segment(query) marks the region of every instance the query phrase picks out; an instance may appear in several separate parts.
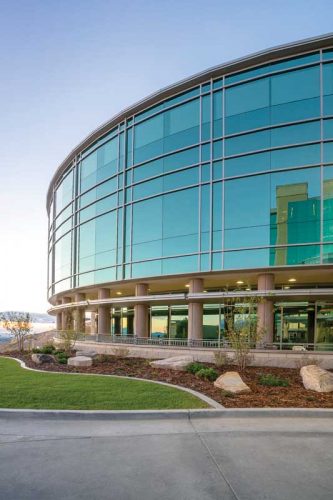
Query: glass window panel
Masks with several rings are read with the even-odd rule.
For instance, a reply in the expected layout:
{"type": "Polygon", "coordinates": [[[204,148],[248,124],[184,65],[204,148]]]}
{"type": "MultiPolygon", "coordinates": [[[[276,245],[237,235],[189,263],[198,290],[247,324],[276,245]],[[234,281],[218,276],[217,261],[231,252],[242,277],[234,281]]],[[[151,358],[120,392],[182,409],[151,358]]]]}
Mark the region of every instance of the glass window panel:
{"type": "Polygon", "coordinates": [[[222,182],[218,182],[213,184],[213,206],[212,217],[213,239],[213,250],[219,250],[222,246],[222,182]]]}
{"type": "Polygon", "coordinates": [[[225,98],[226,100],[226,117],[232,116],[250,111],[268,107],[269,105],[269,79],[262,79],[257,81],[239,85],[227,89],[225,98]]]}
{"type": "Polygon", "coordinates": [[[204,161],[209,161],[211,157],[211,145],[212,144],[208,143],[201,146],[201,161],[206,162],[204,161]]]}
{"type": "Polygon", "coordinates": [[[162,197],[158,197],[133,204],[133,245],[140,243],[159,240],[162,239],[162,227],[161,223],[162,217],[162,197]]]}
{"type": "Polygon", "coordinates": [[[201,254],[200,257],[200,271],[209,271],[210,269],[210,260],[208,252],[207,254],[201,254]]]}
{"type": "Polygon", "coordinates": [[[263,153],[253,154],[236,158],[228,159],[224,160],[224,165],[225,177],[240,175],[268,170],[270,170],[270,153],[268,152],[263,153]]]}
{"type": "Polygon", "coordinates": [[[211,90],[211,83],[209,82],[210,83],[203,84],[201,87],[202,93],[207,92],[211,90]]]}
{"type": "Polygon", "coordinates": [[[209,304],[204,304],[203,309],[203,340],[217,340],[219,336],[220,317],[219,316],[219,305],[209,304]]]}
{"type": "Polygon", "coordinates": [[[188,332],[188,306],[172,306],[171,309],[169,330],[169,334],[170,338],[186,339],[188,332]]]}
{"type": "MultiPolygon", "coordinates": [[[[270,175],[261,175],[247,178],[242,178],[235,180],[225,182],[225,229],[261,227],[261,230],[255,230],[261,234],[261,242],[269,243],[270,213],[270,175]]],[[[246,235],[250,237],[249,246],[252,242],[252,237],[249,232],[243,232],[241,239],[241,244],[247,244],[246,235]]],[[[233,240],[233,247],[235,243],[233,240]]]]}
{"type": "Polygon", "coordinates": [[[271,169],[273,170],[281,168],[293,167],[298,166],[308,165],[320,163],[320,144],[314,144],[316,145],[303,146],[283,149],[279,150],[275,150],[271,152],[271,169]]]}
{"type": "Polygon", "coordinates": [[[319,97],[310,99],[295,101],[278,105],[276,105],[271,107],[271,125],[276,124],[293,121],[303,120],[320,116],[320,101],[319,97]]]}
{"type": "Polygon", "coordinates": [[[323,127],[324,131],[323,136],[324,139],[329,139],[333,138],[333,119],[328,119],[330,120],[324,120],[323,123],[323,127]]]}
{"type": "Polygon", "coordinates": [[[167,256],[185,254],[198,252],[198,234],[191,234],[189,235],[180,236],[168,238],[164,238],[162,247],[163,249],[163,256],[167,256]]]}
{"type": "Polygon", "coordinates": [[[184,93],[180,94],[165,101],[164,105],[164,109],[170,106],[175,104],[180,103],[186,100],[199,95],[200,93],[200,89],[201,88],[197,87],[195,88],[190,90],[184,93]]]}
{"type": "Polygon", "coordinates": [[[172,258],[162,259],[162,274],[164,275],[181,274],[185,273],[194,272],[198,271],[198,259],[197,254],[193,256],[188,256],[172,258]]]}
{"type": "Polygon", "coordinates": [[[199,181],[199,170],[197,166],[192,168],[188,169],[175,173],[167,175],[163,177],[163,190],[166,191],[182,187],[189,185],[197,184],[199,181]]]}
{"type": "Polygon", "coordinates": [[[116,268],[112,268],[102,269],[95,272],[95,278],[94,282],[97,283],[102,283],[114,281],[116,280],[116,268]]]}
{"type": "Polygon", "coordinates": [[[210,212],[210,185],[205,185],[201,187],[201,251],[205,251],[209,250],[209,243],[210,225],[211,221],[210,212]]]}
{"type": "Polygon", "coordinates": [[[168,306],[151,306],[151,338],[168,338],[168,326],[169,310],[168,306]]]}
{"type": "Polygon", "coordinates": [[[191,148],[180,152],[169,155],[163,158],[163,172],[169,172],[176,169],[195,164],[199,162],[199,147],[194,147],[196,148],[191,148]]]}
{"type": "Polygon", "coordinates": [[[156,260],[152,261],[148,261],[140,263],[133,263],[132,266],[132,278],[144,277],[153,276],[158,276],[162,274],[162,264],[160,260],[156,260]]]}
{"type": "Polygon", "coordinates": [[[162,254],[162,240],[156,240],[150,241],[144,243],[134,244],[132,250],[132,257],[133,261],[145,260],[150,259],[159,258],[162,254]]]}
{"type": "Polygon", "coordinates": [[[223,116],[222,107],[223,100],[222,94],[223,96],[222,91],[218,91],[213,94],[213,136],[214,138],[221,137],[222,135],[222,114],[223,116]]]}
{"type": "Polygon", "coordinates": [[[323,150],[323,159],[325,163],[332,163],[333,161],[333,142],[327,142],[329,143],[324,143],[323,150]]]}
{"type": "Polygon", "coordinates": [[[319,141],[321,132],[320,129],[320,122],[318,121],[308,123],[283,127],[279,127],[271,130],[271,146],[276,147],[291,144],[295,144],[305,142],[315,141],[319,141]]]}
{"type": "Polygon", "coordinates": [[[331,49],[323,51],[323,56],[322,54],[323,60],[333,59],[333,49],[331,49]]]}
{"type": "Polygon", "coordinates": [[[201,182],[206,182],[210,181],[210,164],[208,163],[204,164],[203,164],[201,168],[201,182]]]}
{"type": "Polygon", "coordinates": [[[153,195],[159,193],[163,191],[163,177],[160,177],[155,179],[135,185],[133,188],[133,199],[135,200],[153,195]]]}
{"type": "Polygon", "coordinates": [[[54,246],[54,281],[59,281],[64,278],[71,274],[72,238],[72,233],[70,232],[57,241],[54,246]]]}
{"type": "Polygon", "coordinates": [[[294,246],[275,248],[270,248],[270,265],[281,265],[281,261],[284,265],[309,265],[318,264],[320,261],[320,245],[304,245],[302,246],[294,246]]]}
{"type": "Polygon", "coordinates": [[[225,152],[226,156],[238,154],[250,151],[253,151],[263,149],[268,149],[270,146],[270,130],[265,130],[267,131],[262,131],[225,139],[225,152]]]}
{"type": "Polygon", "coordinates": [[[262,127],[270,125],[270,120],[271,108],[267,107],[259,109],[238,114],[230,116],[225,118],[225,134],[231,134],[248,130],[262,127]]]}
{"type": "Polygon", "coordinates": [[[135,168],[133,173],[134,175],[134,182],[137,182],[156,175],[163,173],[163,159],[158,159],[135,168]]]}
{"type": "Polygon", "coordinates": [[[164,141],[164,152],[168,152],[177,149],[183,148],[195,143],[199,142],[199,136],[200,100],[196,99],[165,112],[164,129],[165,134],[164,141]]]}
{"type": "Polygon", "coordinates": [[[201,106],[202,104],[202,112],[201,121],[202,119],[201,128],[201,140],[203,141],[208,140],[210,139],[211,117],[211,95],[207,95],[202,97],[201,106]]]}
{"type": "MultiPolygon", "coordinates": [[[[165,195],[163,197],[163,215],[162,220],[163,234],[163,238],[167,238],[176,236],[180,236],[198,233],[198,188],[192,188],[165,195]]],[[[160,226],[161,217],[158,221],[160,226]]]]}
{"type": "Polygon", "coordinates": [[[217,89],[222,88],[223,84],[223,80],[221,77],[220,79],[214,80],[213,83],[213,90],[217,89]]]}
{"type": "Polygon", "coordinates": [[[223,147],[223,141],[221,140],[219,141],[215,141],[213,144],[213,159],[217,159],[221,157],[222,157],[223,147]]]}
{"type": "Polygon", "coordinates": [[[224,269],[241,269],[254,268],[267,267],[269,264],[269,249],[265,248],[266,249],[245,250],[225,252],[224,255],[224,269]]]}
{"type": "Polygon", "coordinates": [[[222,269],[222,252],[212,253],[212,270],[218,270],[222,269]]]}
{"type": "MultiPolygon", "coordinates": [[[[325,167],[323,177],[323,242],[333,241],[333,167],[325,167]]],[[[331,252],[331,247],[327,248],[323,245],[323,250],[325,255],[331,252]]]]}
{"type": "Polygon", "coordinates": [[[286,103],[319,97],[320,93],[320,77],[319,66],[303,69],[272,76],[271,79],[271,102],[272,106],[286,103]]]}
{"type": "Polygon", "coordinates": [[[217,180],[222,179],[223,175],[223,163],[222,161],[218,161],[213,163],[213,180],[217,180]]]}
{"type": "Polygon", "coordinates": [[[134,153],[134,162],[139,163],[144,161],[149,158],[163,154],[164,115],[165,114],[160,114],[149,119],[135,126],[134,153]]]}
{"type": "Polygon", "coordinates": [[[56,204],[56,214],[58,214],[66,205],[72,201],[73,193],[73,170],[68,174],[66,175],[58,186],[56,190],[55,196],[56,204]]]}

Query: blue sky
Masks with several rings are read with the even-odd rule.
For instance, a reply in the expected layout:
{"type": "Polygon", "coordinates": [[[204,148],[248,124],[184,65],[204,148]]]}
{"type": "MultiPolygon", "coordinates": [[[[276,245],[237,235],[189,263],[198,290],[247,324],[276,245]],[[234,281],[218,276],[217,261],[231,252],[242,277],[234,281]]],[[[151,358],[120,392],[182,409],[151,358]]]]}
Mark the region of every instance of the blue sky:
{"type": "Polygon", "coordinates": [[[333,4],[331,0],[230,1],[220,0],[193,1],[183,0],[120,0],[78,0],[8,1],[0,0],[0,177],[1,185],[0,208],[0,309],[23,309],[39,312],[46,311],[46,261],[47,221],[45,207],[45,198],[48,184],[57,166],[74,146],[91,131],[118,111],[162,87],[214,65],[272,46],[333,31],[333,4]]]}

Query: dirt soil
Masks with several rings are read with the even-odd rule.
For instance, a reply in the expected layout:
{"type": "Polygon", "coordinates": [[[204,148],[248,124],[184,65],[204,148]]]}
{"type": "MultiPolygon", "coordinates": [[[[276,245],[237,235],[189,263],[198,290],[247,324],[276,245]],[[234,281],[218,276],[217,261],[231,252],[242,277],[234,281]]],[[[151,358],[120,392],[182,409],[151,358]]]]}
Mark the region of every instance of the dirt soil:
{"type": "MultiPolygon", "coordinates": [[[[281,407],[318,408],[333,408],[333,393],[318,393],[304,388],[298,369],[291,369],[267,367],[248,367],[240,374],[245,383],[250,387],[251,393],[235,395],[223,392],[221,389],[215,388],[212,382],[203,380],[188,372],[153,368],[149,364],[150,360],[139,358],[123,358],[116,356],[103,356],[94,361],[93,367],[77,368],[55,363],[46,363],[40,366],[33,363],[29,354],[10,353],[9,355],[24,360],[27,366],[44,370],[71,373],[86,373],[118,375],[134,377],[171,383],[198,391],[212,398],[226,407],[233,408],[264,407],[281,407]],[[264,374],[273,374],[289,381],[289,387],[272,387],[259,385],[259,377],[264,374]]],[[[220,375],[227,371],[237,371],[236,366],[229,366],[217,369],[214,364],[204,363],[205,366],[215,368],[220,375]]]]}

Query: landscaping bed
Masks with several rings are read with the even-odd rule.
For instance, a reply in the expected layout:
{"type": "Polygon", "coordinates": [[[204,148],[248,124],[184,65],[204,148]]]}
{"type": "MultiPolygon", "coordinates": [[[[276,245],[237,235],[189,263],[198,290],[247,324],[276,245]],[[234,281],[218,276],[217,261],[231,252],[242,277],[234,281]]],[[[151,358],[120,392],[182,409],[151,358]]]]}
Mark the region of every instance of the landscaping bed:
{"type": "MultiPolygon", "coordinates": [[[[277,368],[269,367],[247,367],[241,374],[242,379],[251,389],[251,393],[237,394],[227,393],[215,387],[211,381],[201,379],[194,374],[188,372],[154,368],[149,365],[150,360],[139,358],[125,358],[117,356],[100,356],[91,367],[77,368],[63,364],[53,363],[47,363],[37,366],[31,361],[31,356],[27,354],[11,353],[10,355],[24,360],[27,366],[47,371],[53,371],[71,373],[85,373],[115,375],[134,377],[170,383],[196,390],[212,398],[226,407],[233,408],[260,407],[281,407],[318,408],[333,408],[333,393],[319,393],[305,389],[298,369],[277,368]],[[263,375],[270,374],[288,382],[288,386],[273,386],[261,385],[260,380],[263,375]]],[[[204,363],[205,367],[210,367],[215,369],[219,375],[232,370],[238,371],[237,367],[228,365],[218,369],[214,364],[204,363]]]]}

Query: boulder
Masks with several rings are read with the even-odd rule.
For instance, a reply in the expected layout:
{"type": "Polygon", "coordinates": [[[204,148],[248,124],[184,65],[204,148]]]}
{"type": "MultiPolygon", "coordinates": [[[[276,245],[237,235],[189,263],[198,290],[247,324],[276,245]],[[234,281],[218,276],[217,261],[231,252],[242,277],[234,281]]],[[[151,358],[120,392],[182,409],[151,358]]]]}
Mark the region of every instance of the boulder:
{"type": "Polygon", "coordinates": [[[98,353],[94,351],[77,351],[76,353],[76,357],[84,356],[87,357],[94,359],[98,357],[98,353]]]}
{"type": "Polygon", "coordinates": [[[53,363],[55,360],[54,356],[47,354],[39,353],[35,353],[31,355],[31,358],[34,363],[38,364],[51,363],[49,362],[53,363]]]}
{"type": "Polygon", "coordinates": [[[251,390],[243,381],[238,372],[232,371],[223,374],[214,382],[214,386],[216,387],[235,394],[247,392],[250,392],[251,390]]]}
{"type": "Polygon", "coordinates": [[[78,367],[87,367],[92,366],[92,359],[91,357],[83,356],[75,356],[77,357],[72,357],[68,359],[67,363],[69,366],[78,367]]]}
{"type": "Polygon", "coordinates": [[[193,362],[193,358],[194,357],[186,355],[188,356],[183,355],[185,356],[176,356],[165,359],[149,362],[152,367],[164,369],[169,369],[181,371],[185,371],[185,370],[187,366],[188,365],[193,362]]]}
{"type": "Polygon", "coordinates": [[[333,392],[333,373],[326,370],[315,365],[309,365],[303,366],[300,370],[300,374],[302,378],[303,384],[306,389],[318,392],[324,393],[333,392]]]}

